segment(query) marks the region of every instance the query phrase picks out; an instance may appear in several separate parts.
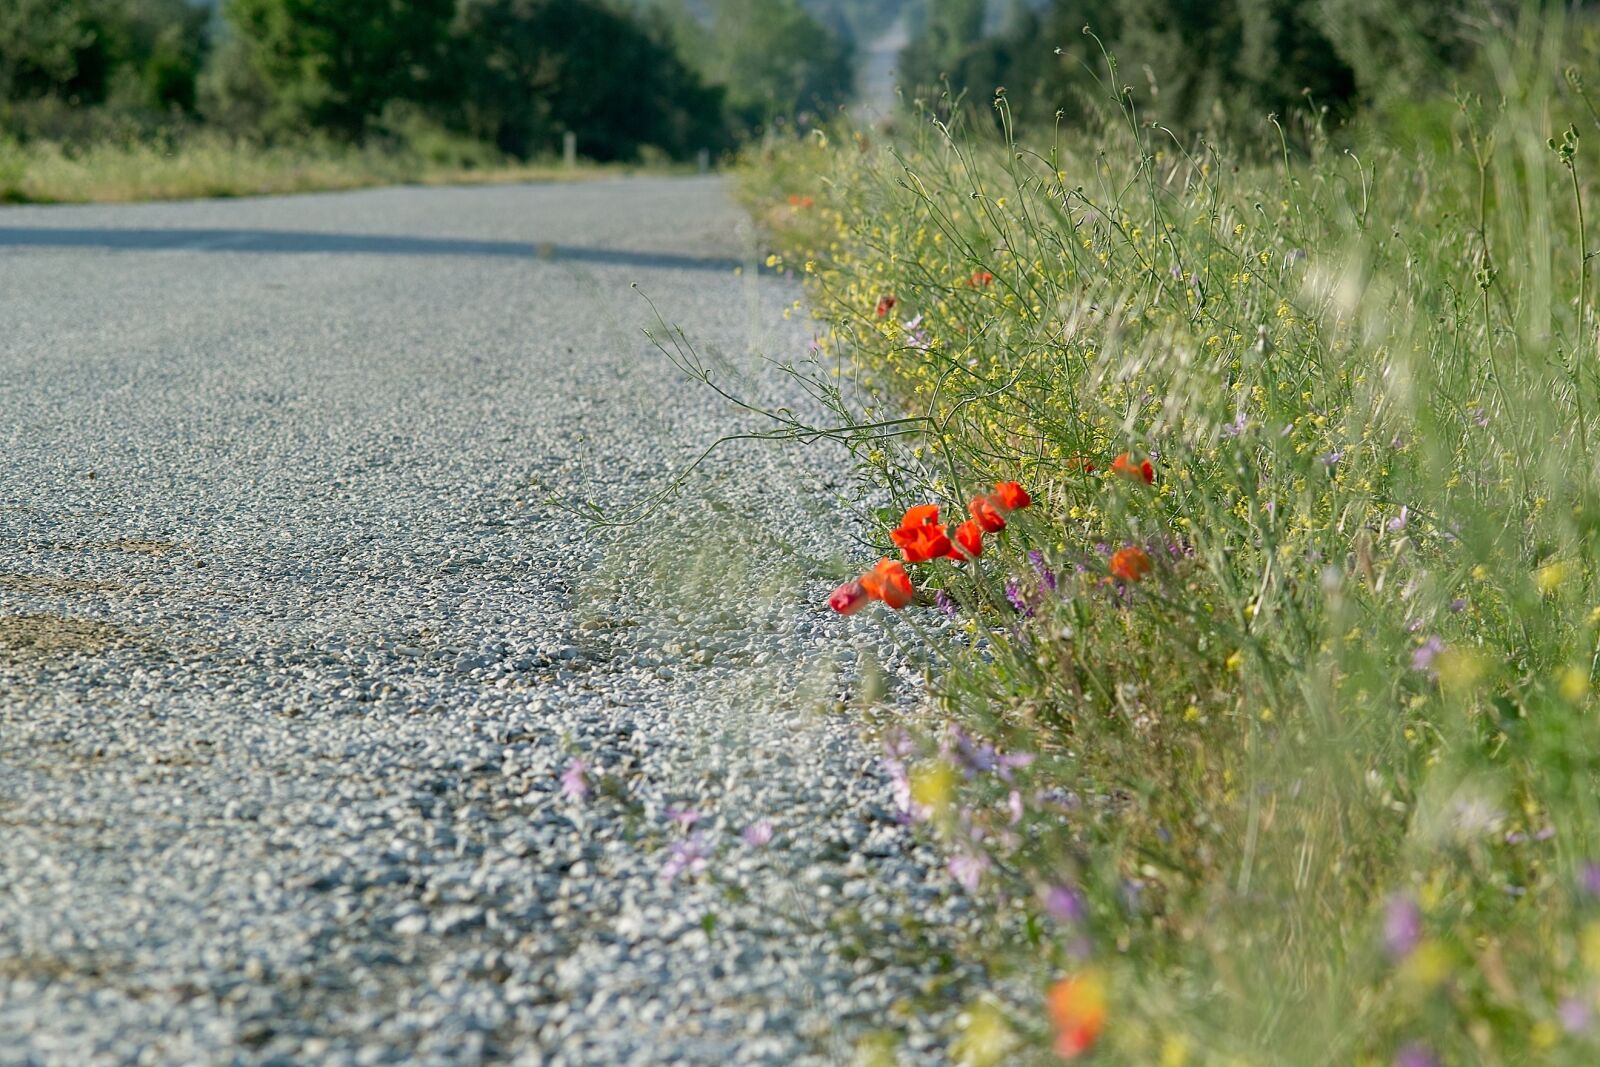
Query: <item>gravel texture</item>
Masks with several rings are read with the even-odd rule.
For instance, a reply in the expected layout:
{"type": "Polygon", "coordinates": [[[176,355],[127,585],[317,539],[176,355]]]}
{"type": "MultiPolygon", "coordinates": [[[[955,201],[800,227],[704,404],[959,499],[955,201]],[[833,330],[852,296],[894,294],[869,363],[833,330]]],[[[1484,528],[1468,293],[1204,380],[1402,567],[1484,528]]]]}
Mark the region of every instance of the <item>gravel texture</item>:
{"type": "Polygon", "coordinates": [[[782,376],[758,370],[752,354],[801,355],[808,336],[780,313],[798,295],[793,283],[733,267],[752,253],[748,225],[718,181],[653,179],[526,187],[385,191],[253,201],[0,211],[0,1012],[0,1064],[841,1063],[862,1032],[909,1027],[908,1059],[929,1063],[970,968],[929,963],[971,920],[938,861],[903,828],[848,693],[863,668],[878,662],[898,693],[915,693],[915,674],[867,619],[833,620],[817,609],[851,550],[848,522],[829,501],[846,476],[837,456],[747,447],[720,456],[665,513],[639,527],[599,534],[549,501],[584,496],[617,508],[642,499],[702,444],[739,423],[708,391],[684,384],[638,331],[651,317],[633,282],[758,394],[784,400],[782,376]],[[589,797],[564,794],[561,777],[575,756],[588,764],[589,797]],[[741,836],[764,819],[774,832],[765,846],[741,836]]]}

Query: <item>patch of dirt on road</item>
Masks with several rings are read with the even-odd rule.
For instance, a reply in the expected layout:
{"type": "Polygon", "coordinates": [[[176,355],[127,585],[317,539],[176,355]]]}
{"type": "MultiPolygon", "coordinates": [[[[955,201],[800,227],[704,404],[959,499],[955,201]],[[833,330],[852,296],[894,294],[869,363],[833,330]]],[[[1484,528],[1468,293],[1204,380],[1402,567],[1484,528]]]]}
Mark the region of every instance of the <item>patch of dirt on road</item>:
{"type": "Polygon", "coordinates": [[[133,633],[110,624],[62,615],[41,613],[34,614],[0,615],[0,655],[96,655],[117,647],[133,644],[137,639],[133,633]]]}
{"type": "Polygon", "coordinates": [[[118,583],[99,580],[76,579],[14,574],[0,574],[0,591],[46,595],[78,595],[112,593],[125,588],[118,583]]]}

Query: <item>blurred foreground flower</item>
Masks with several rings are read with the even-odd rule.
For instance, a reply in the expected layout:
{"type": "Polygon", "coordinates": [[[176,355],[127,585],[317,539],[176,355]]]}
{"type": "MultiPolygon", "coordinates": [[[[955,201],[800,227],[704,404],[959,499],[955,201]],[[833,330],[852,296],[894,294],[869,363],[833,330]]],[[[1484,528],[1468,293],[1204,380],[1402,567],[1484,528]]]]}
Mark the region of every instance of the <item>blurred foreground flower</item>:
{"type": "Polygon", "coordinates": [[[589,795],[591,788],[586,776],[587,765],[582,759],[574,757],[569,762],[560,777],[561,792],[570,799],[581,800],[589,795]]]}
{"type": "Polygon", "coordinates": [[[1056,1036],[1054,1050],[1064,1059],[1073,1059],[1094,1047],[1105,1024],[1107,1015],[1106,982],[1100,972],[1092,970],[1058,981],[1050,987],[1046,1000],[1047,1013],[1056,1036]]]}
{"type": "Polygon", "coordinates": [[[1125,452],[1118,455],[1114,460],[1111,468],[1114,473],[1129,479],[1141,480],[1146,484],[1153,484],[1154,478],[1154,467],[1150,460],[1135,461],[1130,453],[1125,452]]]}
{"type": "Polygon", "coordinates": [[[1136,546],[1127,546],[1113,553],[1109,562],[1109,570],[1114,577],[1130,582],[1137,582],[1152,570],[1152,560],[1144,550],[1136,546]]]}

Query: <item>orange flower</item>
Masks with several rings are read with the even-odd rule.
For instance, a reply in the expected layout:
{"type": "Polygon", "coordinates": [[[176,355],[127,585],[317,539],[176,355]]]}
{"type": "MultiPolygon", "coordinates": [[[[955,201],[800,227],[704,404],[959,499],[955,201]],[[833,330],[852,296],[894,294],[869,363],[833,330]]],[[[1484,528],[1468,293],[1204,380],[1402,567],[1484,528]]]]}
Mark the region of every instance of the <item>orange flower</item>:
{"type": "Polygon", "coordinates": [[[833,591],[829,599],[829,605],[832,610],[842,615],[852,615],[863,609],[871,600],[860,578],[841,585],[833,591]]]}
{"type": "Polygon", "coordinates": [[[1154,469],[1152,464],[1148,459],[1135,463],[1130,453],[1125,452],[1118,455],[1112,465],[1112,470],[1119,475],[1133,479],[1141,479],[1147,484],[1152,484],[1154,480],[1154,469]]]}
{"type": "Polygon", "coordinates": [[[901,526],[890,534],[892,541],[900,548],[906,563],[921,563],[950,554],[951,546],[947,532],[938,522],[939,510],[938,505],[922,505],[908,510],[903,517],[901,526]]]}
{"type": "Polygon", "coordinates": [[[887,294],[880,297],[876,307],[876,313],[878,317],[885,317],[895,308],[898,302],[895,296],[891,294],[887,294]]]}
{"type": "Polygon", "coordinates": [[[1077,976],[1058,981],[1051,986],[1046,997],[1047,1015],[1056,1034],[1055,1051],[1064,1059],[1073,1060],[1093,1047],[1105,1025],[1107,1014],[1105,980],[1098,971],[1089,971],[1077,976]]]}
{"type": "Polygon", "coordinates": [[[868,597],[881,601],[893,610],[900,610],[910,603],[915,592],[908,574],[900,562],[885,558],[880,560],[873,570],[862,576],[860,583],[868,597]]]}
{"type": "Polygon", "coordinates": [[[1016,481],[996,483],[994,493],[989,500],[997,507],[1006,511],[1013,511],[1028,507],[1031,503],[1031,497],[1025,489],[1016,481]]]}
{"type": "Polygon", "coordinates": [[[947,554],[953,559],[960,560],[981,556],[983,547],[982,543],[983,531],[979,523],[974,520],[968,520],[955,527],[955,544],[947,554]]]}
{"type": "Polygon", "coordinates": [[[1109,562],[1110,573],[1115,577],[1131,582],[1136,582],[1151,571],[1153,564],[1147,553],[1137,546],[1128,546],[1113,552],[1109,562]]]}
{"type": "Polygon", "coordinates": [[[985,533],[998,533],[1006,527],[1006,521],[994,504],[984,497],[977,497],[969,502],[969,507],[972,518],[985,533]]]}

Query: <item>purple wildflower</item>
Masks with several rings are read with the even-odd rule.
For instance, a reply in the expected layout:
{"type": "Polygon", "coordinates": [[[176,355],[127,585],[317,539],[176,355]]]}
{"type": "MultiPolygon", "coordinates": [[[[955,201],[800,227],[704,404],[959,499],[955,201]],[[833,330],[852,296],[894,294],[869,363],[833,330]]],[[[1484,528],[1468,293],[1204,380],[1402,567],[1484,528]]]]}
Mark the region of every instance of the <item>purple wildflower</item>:
{"type": "Polygon", "coordinates": [[[1062,924],[1080,924],[1087,918],[1087,904],[1082,894],[1075,888],[1065,885],[1053,885],[1044,892],[1044,907],[1047,914],[1055,921],[1062,924]]]}
{"type": "Polygon", "coordinates": [[[1463,611],[1467,608],[1468,604],[1466,600],[1462,598],[1456,598],[1449,604],[1449,610],[1453,613],[1459,613],[1463,611]]]}
{"type": "Polygon", "coordinates": [[[561,790],[564,795],[573,800],[584,800],[592,790],[586,777],[587,765],[582,759],[574,757],[568,763],[560,777],[561,790]]]}
{"type": "Polygon", "coordinates": [[[1411,661],[1411,669],[1420,672],[1427,672],[1431,677],[1434,673],[1433,666],[1436,659],[1445,649],[1444,641],[1435,635],[1430,637],[1423,644],[1414,650],[1411,661]]]}
{"type": "Polygon", "coordinates": [[[944,589],[938,589],[935,594],[935,606],[943,613],[952,618],[956,617],[959,612],[955,601],[944,589]]]}
{"type": "Polygon", "coordinates": [[[1408,957],[1421,942],[1423,918],[1419,907],[1409,896],[1402,894],[1393,894],[1386,904],[1383,928],[1384,947],[1392,959],[1399,960],[1408,957]]]}
{"type": "Polygon", "coordinates": [[[1005,595],[1008,601],[1017,612],[1027,617],[1032,617],[1034,612],[1023,597],[1020,585],[1012,580],[1007,582],[1005,589],[1005,595]]]}
{"type": "Polygon", "coordinates": [[[998,776],[1004,781],[1010,783],[1013,779],[1011,771],[1029,766],[1036,758],[1033,753],[1000,753],[997,757],[995,769],[998,776]]]}
{"type": "Polygon", "coordinates": [[[1224,424],[1220,430],[1222,437],[1229,439],[1237,438],[1245,432],[1248,426],[1248,420],[1245,413],[1239,412],[1231,423],[1224,424]]]}
{"type": "Polygon", "coordinates": [[[1027,556],[1037,572],[1041,586],[1052,592],[1057,590],[1057,575],[1048,565],[1042,552],[1038,550],[1030,550],[1027,556]]]}
{"type": "Polygon", "coordinates": [[[762,819],[748,826],[742,831],[741,836],[746,845],[755,848],[763,847],[772,841],[774,831],[770,820],[762,819]]]}
{"type": "Polygon", "coordinates": [[[912,754],[914,750],[914,744],[909,734],[904,729],[896,728],[887,733],[882,742],[886,756],[895,759],[901,759],[912,754]]]}
{"type": "Polygon", "coordinates": [[[1414,1043],[1404,1046],[1397,1054],[1394,1061],[1394,1067],[1441,1067],[1440,1062],[1427,1048],[1420,1044],[1414,1043]]]}
{"type": "Polygon", "coordinates": [[[1387,528],[1390,532],[1397,533],[1405,531],[1408,525],[1409,517],[1409,510],[1408,506],[1402,506],[1399,514],[1388,522],[1387,528]]]}
{"type": "Polygon", "coordinates": [[[1489,417],[1484,408],[1477,407],[1470,410],[1468,414],[1474,423],[1481,428],[1487,428],[1490,421],[1489,417]]]}
{"type": "Polygon", "coordinates": [[[678,809],[669,809],[667,813],[668,819],[687,831],[701,819],[701,814],[698,810],[691,808],[682,808],[678,809]]]}
{"type": "Polygon", "coordinates": [[[932,808],[914,801],[909,774],[905,765],[901,760],[892,758],[883,760],[886,772],[890,778],[891,794],[899,813],[899,821],[903,824],[927,822],[932,816],[932,808]]]}
{"type": "Polygon", "coordinates": [[[1020,791],[1013,789],[1009,794],[1007,803],[1010,814],[1009,825],[1015,826],[1022,820],[1024,813],[1024,803],[1020,791]]]}
{"type": "Polygon", "coordinates": [[[1589,1005],[1580,997],[1572,996],[1563,1000],[1558,1008],[1558,1015],[1564,1030],[1571,1034],[1583,1033],[1589,1029],[1593,1021],[1593,1012],[1589,1005]]]}
{"type": "Polygon", "coordinates": [[[1332,467],[1336,465],[1343,459],[1344,455],[1342,451],[1336,450],[1319,457],[1321,463],[1326,467],[1332,467]]]}
{"type": "Polygon", "coordinates": [[[702,833],[697,831],[692,833],[685,839],[674,842],[669,849],[669,856],[660,873],[660,878],[664,885],[672,885],[680,875],[687,874],[691,876],[696,875],[704,871],[708,865],[710,854],[709,848],[702,833]]]}
{"type": "Polygon", "coordinates": [[[987,857],[977,853],[958,853],[950,858],[947,864],[948,871],[952,878],[969,893],[976,892],[983,874],[991,864],[987,857]]]}
{"type": "Polygon", "coordinates": [[[1588,896],[1600,898],[1600,862],[1590,861],[1583,864],[1579,872],[1578,883],[1581,890],[1588,896]]]}
{"type": "Polygon", "coordinates": [[[903,326],[906,332],[909,346],[920,351],[927,351],[931,346],[931,340],[929,334],[920,328],[924,317],[920,314],[911,319],[904,321],[903,326]]]}

